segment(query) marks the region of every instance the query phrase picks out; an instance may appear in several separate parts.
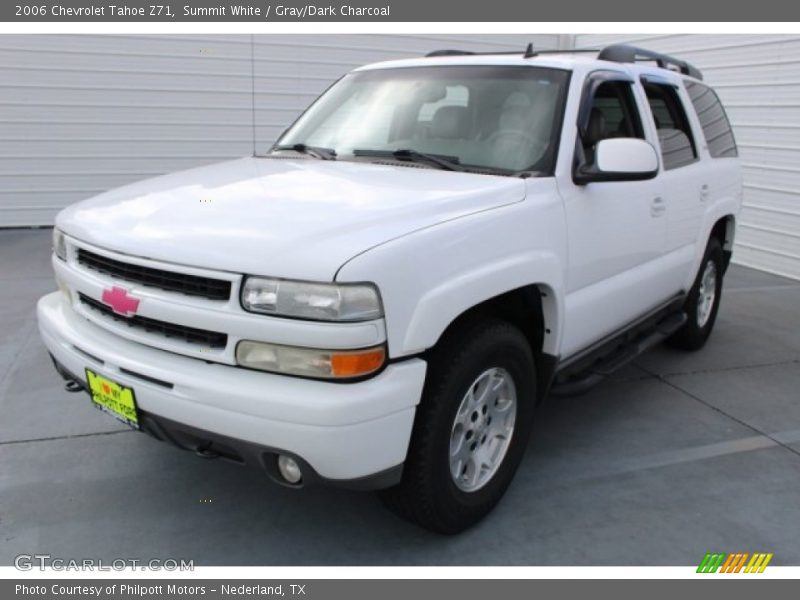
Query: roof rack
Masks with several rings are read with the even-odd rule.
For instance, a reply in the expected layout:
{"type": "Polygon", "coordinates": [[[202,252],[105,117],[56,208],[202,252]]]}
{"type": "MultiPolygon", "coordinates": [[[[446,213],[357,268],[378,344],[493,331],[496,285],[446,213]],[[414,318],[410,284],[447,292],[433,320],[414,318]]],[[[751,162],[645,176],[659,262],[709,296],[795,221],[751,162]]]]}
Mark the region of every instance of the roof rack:
{"type": "Polygon", "coordinates": [[[664,54],[645,49],[623,44],[609,46],[600,51],[597,58],[600,60],[604,60],[621,63],[634,63],[638,61],[654,61],[659,68],[669,69],[671,66],[676,68],[681,73],[702,80],[703,78],[701,71],[689,63],[680,59],[664,54]]]}
{"type": "MultiPolygon", "coordinates": [[[[480,55],[506,55],[519,54],[519,51],[513,50],[482,52],[478,52],[455,49],[440,49],[427,53],[425,57],[463,56],[480,55]]],[[[559,54],[593,52],[599,52],[599,49],[557,49],[535,50],[533,44],[529,44],[522,54],[522,58],[531,58],[543,54],[559,54]]]]}
{"type": "MultiPolygon", "coordinates": [[[[523,58],[531,58],[539,55],[550,54],[591,53],[598,53],[597,59],[621,63],[634,63],[638,61],[654,61],[659,68],[670,69],[670,66],[675,67],[681,73],[702,80],[703,78],[701,71],[687,62],[668,55],[645,49],[623,44],[619,44],[608,46],[602,49],[560,49],[534,50],[533,45],[529,43],[523,54],[523,58]]],[[[454,49],[442,49],[430,52],[424,56],[429,57],[462,56],[481,55],[501,55],[518,54],[518,51],[505,51],[478,52],[454,49]]]]}
{"type": "Polygon", "coordinates": [[[443,49],[439,50],[432,51],[426,54],[425,57],[432,57],[455,56],[474,55],[475,52],[459,50],[455,49],[443,49]]]}

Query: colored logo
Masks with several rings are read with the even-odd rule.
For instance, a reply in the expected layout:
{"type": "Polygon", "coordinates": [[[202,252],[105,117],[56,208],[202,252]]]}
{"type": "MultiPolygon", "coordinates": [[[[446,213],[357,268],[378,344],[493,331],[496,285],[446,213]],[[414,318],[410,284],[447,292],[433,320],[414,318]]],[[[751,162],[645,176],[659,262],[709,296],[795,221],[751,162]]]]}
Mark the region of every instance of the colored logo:
{"type": "Polygon", "coordinates": [[[128,294],[127,290],[123,288],[114,286],[110,289],[104,290],[101,299],[103,303],[107,305],[116,313],[123,316],[129,316],[137,312],[140,300],[128,294]]]}
{"type": "Polygon", "coordinates": [[[707,553],[697,569],[696,573],[763,573],[773,556],[773,553],[731,553],[727,554],[723,553],[707,553]]]}

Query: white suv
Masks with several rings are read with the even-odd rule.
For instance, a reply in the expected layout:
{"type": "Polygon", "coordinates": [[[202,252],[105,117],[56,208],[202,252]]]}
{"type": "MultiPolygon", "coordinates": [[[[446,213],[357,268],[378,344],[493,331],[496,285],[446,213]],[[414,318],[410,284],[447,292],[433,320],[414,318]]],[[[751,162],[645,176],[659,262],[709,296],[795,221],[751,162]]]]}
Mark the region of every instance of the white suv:
{"type": "Polygon", "coordinates": [[[60,291],[43,297],[37,306],[41,334],[69,390],[88,390],[94,404],[134,427],[199,454],[256,466],[277,482],[296,487],[316,482],[379,490],[390,508],[432,530],[455,533],[489,513],[510,483],[527,444],[536,404],[546,396],[580,392],[661,339],[688,350],[700,348],[713,328],[741,201],[741,173],[732,131],[720,102],[695,68],[681,60],[628,46],[613,46],[598,52],[476,54],[454,51],[358,68],[333,85],[289,128],[267,154],[172,174],[116,189],[65,209],[56,220],[53,263],[60,291]]]}

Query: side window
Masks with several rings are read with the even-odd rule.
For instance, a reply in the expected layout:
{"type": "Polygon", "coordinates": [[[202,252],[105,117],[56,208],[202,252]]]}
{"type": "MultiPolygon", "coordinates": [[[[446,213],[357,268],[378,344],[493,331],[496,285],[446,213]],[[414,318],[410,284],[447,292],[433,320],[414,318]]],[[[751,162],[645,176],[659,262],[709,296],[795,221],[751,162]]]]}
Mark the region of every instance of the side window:
{"type": "Polygon", "coordinates": [[[686,113],[676,89],[670,85],[660,84],[645,81],[643,84],[658,134],[665,170],[677,168],[693,163],[697,158],[697,152],[686,113]]]}
{"type": "Polygon", "coordinates": [[[598,86],[595,92],[585,130],[586,134],[582,140],[583,144],[583,149],[589,162],[597,143],[604,139],[620,137],[644,138],[643,131],[632,89],[631,83],[623,81],[606,81],[598,86]]]}
{"type": "Polygon", "coordinates": [[[685,85],[701,124],[709,151],[713,158],[738,157],[738,152],[730,123],[716,93],[710,87],[691,81],[686,81],[685,85]]]}

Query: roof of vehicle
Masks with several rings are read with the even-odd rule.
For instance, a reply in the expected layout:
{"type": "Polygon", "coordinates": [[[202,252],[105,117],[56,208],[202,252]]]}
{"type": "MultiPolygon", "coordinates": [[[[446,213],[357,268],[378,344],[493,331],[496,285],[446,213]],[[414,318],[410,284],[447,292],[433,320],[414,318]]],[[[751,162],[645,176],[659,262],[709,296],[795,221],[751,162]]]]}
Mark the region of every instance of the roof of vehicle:
{"type": "Polygon", "coordinates": [[[617,68],[639,74],[650,74],[669,78],[671,74],[676,77],[684,76],[702,81],[702,75],[700,71],[685,61],[666,55],[627,45],[614,45],[603,49],[585,50],[544,51],[534,52],[529,48],[526,52],[490,53],[473,53],[455,50],[447,50],[434,52],[424,57],[386,61],[367,65],[360,67],[355,71],[427,66],[482,65],[498,65],[543,67],[573,70],[595,66],[602,68],[617,68]]]}

